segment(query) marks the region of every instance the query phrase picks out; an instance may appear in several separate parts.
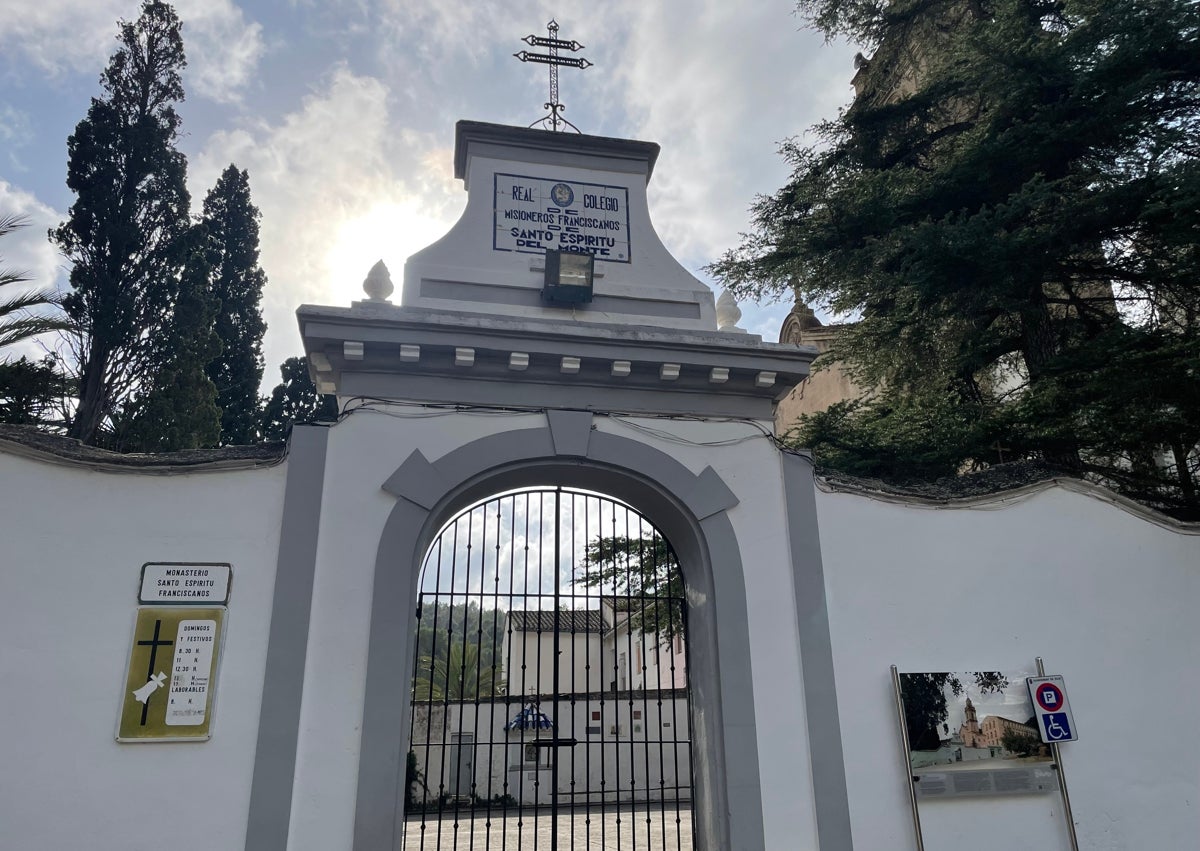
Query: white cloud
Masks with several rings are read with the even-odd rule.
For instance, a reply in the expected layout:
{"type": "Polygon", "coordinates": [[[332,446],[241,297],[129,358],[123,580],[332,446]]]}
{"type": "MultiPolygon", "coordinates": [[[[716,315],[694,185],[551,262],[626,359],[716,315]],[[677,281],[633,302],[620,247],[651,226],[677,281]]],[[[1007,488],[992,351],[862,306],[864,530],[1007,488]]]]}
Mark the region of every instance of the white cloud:
{"type": "Polygon", "coordinates": [[[736,243],[738,231],[747,230],[748,208],[756,195],[776,191],[787,177],[786,166],[775,152],[778,143],[802,132],[849,100],[852,69],[849,48],[823,47],[819,35],[803,30],[790,2],[732,4],[721,0],[679,1],[666,4],[629,4],[629,29],[616,73],[637,135],[663,143],[664,150],[651,187],[651,201],[660,232],[675,251],[692,262],[708,262],[736,243]]]}
{"type": "Polygon", "coordinates": [[[320,89],[274,126],[261,122],[242,129],[214,134],[192,161],[192,192],[198,204],[229,161],[249,171],[252,197],[262,212],[261,263],[270,280],[264,297],[264,315],[270,327],[265,344],[268,371],[263,384],[268,388],[276,381],[279,362],[301,351],[294,312],[300,303],[344,305],[363,297],[361,284],[372,264],[383,257],[399,290],[405,258],[441,235],[454,222],[466,197],[452,179],[450,151],[438,148],[437,140],[395,125],[388,111],[388,89],[380,80],[338,67],[330,73],[320,89]]]}
{"type": "MultiPolygon", "coordinates": [[[[30,280],[24,289],[40,289],[51,285],[61,289],[66,288],[66,271],[58,251],[49,241],[47,235],[49,228],[57,226],[65,216],[38,199],[31,193],[0,179],[0,215],[21,217],[27,224],[0,239],[0,267],[22,273],[30,280]]],[[[0,359],[18,358],[24,355],[39,359],[45,352],[35,340],[5,348],[0,354],[0,359]]],[[[4,298],[15,294],[5,287],[4,298]]]]}
{"type": "MultiPolygon", "coordinates": [[[[136,0],[0,0],[0,41],[48,76],[57,77],[67,73],[93,73],[97,78],[117,45],[116,39],[118,19],[135,20],[142,4],[136,0]]],[[[177,0],[174,5],[184,25],[185,50],[190,64],[184,78],[190,92],[222,102],[236,101],[241,90],[251,81],[263,50],[261,25],[247,21],[241,9],[229,0],[177,0]]]]}
{"type": "Polygon", "coordinates": [[[65,215],[39,200],[31,193],[0,179],[0,215],[22,217],[28,224],[6,236],[0,244],[0,253],[4,267],[27,272],[32,283],[41,286],[51,284],[62,285],[65,281],[61,258],[56,248],[49,242],[47,231],[64,221],[65,215]]]}
{"type": "Polygon", "coordinates": [[[6,149],[8,165],[16,172],[27,172],[28,168],[18,155],[18,151],[34,141],[34,134],[29,115],[6,104],[0,104],[0,139],[1,147],[6,149]]]}
{"type": "Polygon", "coordinates": [[[258,22],[248,22],[242,10],[228,0],[176,0],[175,6],[184,25],[183,32],[189,64],[187,75],[190,91],[219,102],[238,102],[242,92],[252,80],[264,50],[262,27],[258,22]]]}
{"type": "Polygon", "coordinates": [[[0,0],[0,40],[9,46],[5,49],[21,54],[36,67],[51,76],[94,69],[98,76],[105,59],[114,49],[117,18],[136,16],[140,3],[132,0],[0,0]]]}

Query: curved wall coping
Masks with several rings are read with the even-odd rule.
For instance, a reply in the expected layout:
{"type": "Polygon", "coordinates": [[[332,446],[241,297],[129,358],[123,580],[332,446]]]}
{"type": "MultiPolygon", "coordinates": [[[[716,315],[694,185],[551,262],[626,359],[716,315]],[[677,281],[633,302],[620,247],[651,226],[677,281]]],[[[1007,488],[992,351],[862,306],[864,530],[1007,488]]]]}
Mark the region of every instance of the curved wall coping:
{"type": "Polygon", "coordinates": [[[815,483],[822,492],[834,494],[848,494],[916,509],[931,510],[994,510],[1023,502],[1039,494],[1056,488],[1104,502],[1140,519],[1168,530],[1187,535],[1200,535],[1200,522],[1182,521],[1123,496],[1102,486],[1072,477],[1056,476],[1036,482],[983,494],[964,496],[936,497],[890,490],[866,481],[822,476],[819,468],[815,474],[815,483]]]}

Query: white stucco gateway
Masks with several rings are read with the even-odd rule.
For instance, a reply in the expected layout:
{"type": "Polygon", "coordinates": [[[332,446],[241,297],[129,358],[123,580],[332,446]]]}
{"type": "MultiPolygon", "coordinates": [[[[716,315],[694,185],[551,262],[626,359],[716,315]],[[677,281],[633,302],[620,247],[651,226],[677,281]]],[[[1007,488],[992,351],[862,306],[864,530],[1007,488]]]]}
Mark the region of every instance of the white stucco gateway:
{"type": "MultiPolygon", "coordinates": [[[[465,216],[447,236],[408,261],[400,306],[376,297],[344,308],[301,306],[299,320],[316,381],[343,401],[338,423],[296,427],[285,457],[268,451],[127,460],[8,430],[0,433],[0,677],[7,699],[0,703],[0,846],[13,848],[392,850],[403,832],[417,581],[426,552],[446,522],[480,499],[516,488],[561,486],[606,494],[638,510],[671,542],[685,583],[695,848],[716,851],[915,848],[889,666],[931,671],[1027,668],[1037,655],[1068,680],[1081,740],[1062,751],[1082,848],[1189,848],[1195,843],[1200,737],[1190,716],[1200,697],[1194,649],[1200,641],[1200,534],[1081,485],[1053,482],[960,503],[929,504],[823,484],[803,455],[781,451],[771,437],[772,405],[806,375],[813,351],[716,331],[712,295],[669,256],[651,229],[645,195],[658,147],[642,143],[462,122],[458,129],[455,168],[470,192],[465,216]],[[209,741],[127,744],[115,742],[143,563],[230,564],[232,578],[209,741]],[[594,301],[574,308],[542,304],[543,249],[563,236],[599,248],[594,301]]],[[[1056,794],[923,803],[925,849],[1070,848],[1056,794]]]]}

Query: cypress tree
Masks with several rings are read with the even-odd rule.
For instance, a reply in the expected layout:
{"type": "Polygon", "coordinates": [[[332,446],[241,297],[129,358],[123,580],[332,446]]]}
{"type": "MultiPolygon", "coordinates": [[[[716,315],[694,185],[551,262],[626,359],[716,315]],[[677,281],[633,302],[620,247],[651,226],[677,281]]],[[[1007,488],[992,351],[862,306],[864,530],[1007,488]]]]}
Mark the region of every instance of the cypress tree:
{"type": "Polygon", "coordinates": [[[212,270],[212,295],[216,302],[215,331],[221,342],[221,352],[207,365],[207,374],[217,388],[217,403],[221,409],[221,444],[242,446],[258,440],[260,419],[259,386],[263,372],[262,339],[266,329],[259,307],[266,277],[259,265],[259,211],[251,201],[248,174],[230,164],[204,200],[202,222],[207,232],[207,257],[212,270]]]}
{"type": "Polygon", "coordinates": [[[263,410],[261,432],[265,440],[287,440],[294,423],[318,420],[335,420],[338,415],[336,396],[319,394],[310,376],[306,358],[294,357],[286,360],[281,366],[282,382],[275,387],[263,410]]]}
{"type": "Polygon", "coordinates": [[[161,338],[157,358],[161,365],[141,393],[116,419],[116,448],[128,452],[167,452],[217,446],[220,438],[221,411],[217,405],[218,390],[207,375],[206,367],[220,351],[220,342],[213,329],[217,305],[209,287],[210,268],[207,262],[202,225],[193,229],[192,244],[180,283],[171,322],[161,338]]]}
{"type": "Polygon", "coordinates": [[[119,47],[101,76],[102,96],[94,99],[68,141],[68,187],[77,195],[66,220],[50,236],[72,265],[64,308],[77,326],[76,353],[79,376],[79,399],[68,434],[92,445],[100,441],[114,416],[155,370],[155,344],[168,328],[186,256],[185,235],[190,227],[185,158],[175,147],[181,123],[175,107],[184,97],[180,73],[186,64],[178,17],[167,3],[146,0],[136,22],[119,22],[119,47]]]}

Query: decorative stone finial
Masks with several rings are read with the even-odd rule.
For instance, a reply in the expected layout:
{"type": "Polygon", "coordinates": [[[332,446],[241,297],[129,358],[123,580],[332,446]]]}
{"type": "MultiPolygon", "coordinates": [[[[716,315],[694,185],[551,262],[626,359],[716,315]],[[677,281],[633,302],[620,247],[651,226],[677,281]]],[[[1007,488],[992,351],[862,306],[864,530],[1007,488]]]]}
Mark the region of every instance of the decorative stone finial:
{"type": "Polygon", "coordinates": [[[372,267],[363,283],[363,288],[370,301],[379,302],[387,302],[394,289],[390,274],[382,258],[372,267]]]}
{"type": "Polygon", "coordinates": [[[745,333],[745,329],[738,327],[736,323],[742,317],[742,312],[733,296],[728,290],[724,290],[716,302],[716,315],[718,326],[718,330],[722,332],[745,333]]]}

